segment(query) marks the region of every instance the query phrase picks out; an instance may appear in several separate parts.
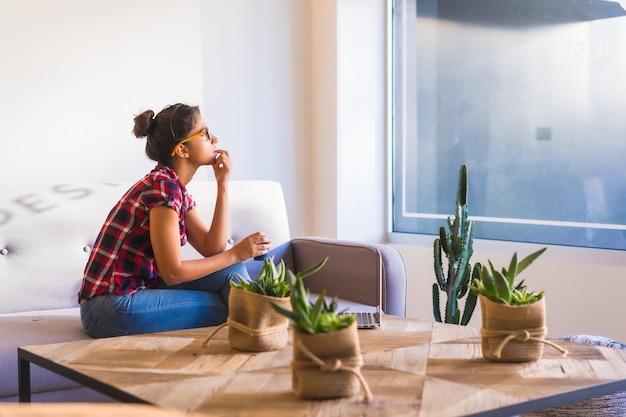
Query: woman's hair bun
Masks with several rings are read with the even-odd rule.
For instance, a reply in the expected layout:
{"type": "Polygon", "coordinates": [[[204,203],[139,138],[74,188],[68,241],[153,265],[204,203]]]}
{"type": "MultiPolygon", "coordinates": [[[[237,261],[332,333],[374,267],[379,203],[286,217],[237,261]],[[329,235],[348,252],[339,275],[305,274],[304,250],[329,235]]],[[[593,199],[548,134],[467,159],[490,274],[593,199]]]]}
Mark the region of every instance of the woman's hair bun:
{"type": "Polygon", "coordinates": [[[146,110],[134,118],[134,123],[133,134],[138,138],[142,138],[147,136],[153,132],[156,120],[154,117],[155,113],[151,110],[146,110]]]}

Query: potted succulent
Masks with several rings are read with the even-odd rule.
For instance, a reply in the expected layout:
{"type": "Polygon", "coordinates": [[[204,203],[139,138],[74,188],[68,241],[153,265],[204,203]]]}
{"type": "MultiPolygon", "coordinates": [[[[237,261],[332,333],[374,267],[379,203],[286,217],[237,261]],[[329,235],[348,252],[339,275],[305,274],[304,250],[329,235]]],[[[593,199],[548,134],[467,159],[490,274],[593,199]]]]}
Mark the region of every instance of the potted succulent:
{"type": "Polygon", "coordinates": [[[544,344],[552,346],[565,355],[568,352],[555,344],[545,340],[546,329],[545,324],[545,302],[544,291],[528,291],[523,280],[516,284],[515,281],[519,274],[524,270],[548,248],[544,248],[530,254],[518,262],[517,253],[513,255],[508,268],[496,269],[490,260],[488,267],[479,263],[475,266],[478,272],[470,285],[470,290],[479,297],[482,314],[481,340],[483,357],[487,360],[505,362],[517,362],[536,361],[542,357],[544,344]]]}
{"type": "MultiPolygon", "coordinates": [[[[231,281],[231,287],[229,297],[229,316],[226,323],[216,328],[204,342],[205,347],[216,332],[224,326],[229,326],[228,338],[232,348],[238,350],[252,352],[270,351],[284,348],[288,341],[288,330],[289,320],[275,311],[271,304],[275,304],[287,308],[290,302],[291,286],[285,279],[287,269],[282,258],[278,264],[274,265],[274,256],[263,259],[264,264],[255,280],[248,281],[239,276],[237,281],[231,281]]],[[[310,275],[322,268],[327,258],[317,264],[298,273],[297,276],[301,279],[310,275]]]]}
{"type": "Polygon", "coordinates": [[[292,321],[293,331],[292,390],[297,397],[303,399],[323,399],[345,397],[356,395],[362,386],[366,401],[371,401],[372,394],[360,371],[363,362],[354,314],[342,314],[337,311],[337,298],[327,299],[324,289],[313,302],[310,298],[310,293],[305,287],[301,276],[296,275],[287,269],[287,277],[292,287],[290,298],[291,310],[276,303],[271,304],[277,311],[292,321]]]}

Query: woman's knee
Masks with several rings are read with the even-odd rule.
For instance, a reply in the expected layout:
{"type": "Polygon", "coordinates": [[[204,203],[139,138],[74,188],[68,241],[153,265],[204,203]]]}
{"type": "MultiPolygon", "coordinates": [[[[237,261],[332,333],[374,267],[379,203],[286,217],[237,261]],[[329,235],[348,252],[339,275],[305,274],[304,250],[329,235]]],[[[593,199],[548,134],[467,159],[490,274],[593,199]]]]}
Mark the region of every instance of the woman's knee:
{"type": "Polygon", "coordinates": [[[238,263],[227,267],[222,270],[222,272],[225,272],[230,275],[228,277],[229,281],[236,281],[242,279],[246,281],[250,281],[251,280],[247,269],[244,263],[238,263]]]}

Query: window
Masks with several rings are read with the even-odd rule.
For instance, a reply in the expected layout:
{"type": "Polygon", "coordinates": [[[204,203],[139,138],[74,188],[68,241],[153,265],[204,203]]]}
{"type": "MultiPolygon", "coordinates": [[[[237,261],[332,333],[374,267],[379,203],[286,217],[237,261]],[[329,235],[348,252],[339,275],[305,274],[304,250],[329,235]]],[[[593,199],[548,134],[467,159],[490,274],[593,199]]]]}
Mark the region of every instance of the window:
{"type": "Polygon", "coordinates": [[[459,167],[467,162],[469,173],[469,214],[476,224],[476,238],[595,248],[626,250],[626,11],[615,1],[582,2],[574,0],[393,0],[392,27],[393,232],[435,235],[453,213],[459,167]]]}

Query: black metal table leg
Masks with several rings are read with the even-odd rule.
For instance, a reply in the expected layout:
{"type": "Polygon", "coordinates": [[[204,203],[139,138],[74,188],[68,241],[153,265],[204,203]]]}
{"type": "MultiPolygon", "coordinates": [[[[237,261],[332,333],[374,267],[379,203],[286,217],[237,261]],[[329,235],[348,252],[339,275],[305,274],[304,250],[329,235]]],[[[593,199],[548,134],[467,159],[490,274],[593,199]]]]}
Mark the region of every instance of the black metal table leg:
{"type": "Polygon", "coordinates": [[[18,347],[18,376],[19,398],[19,402],[25,402],[27,403],[31,402],[31,389],[30,366],[30,361],[29,361],[21,357],[21,351],[18,347]]]}

